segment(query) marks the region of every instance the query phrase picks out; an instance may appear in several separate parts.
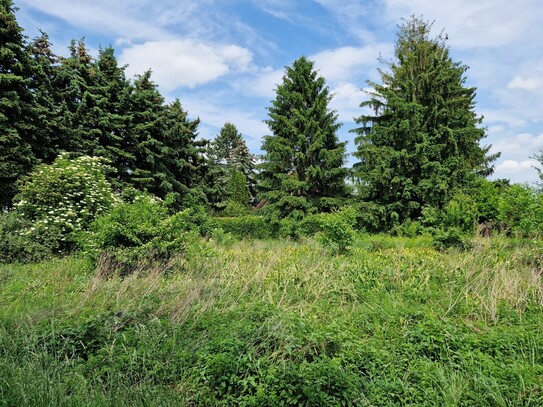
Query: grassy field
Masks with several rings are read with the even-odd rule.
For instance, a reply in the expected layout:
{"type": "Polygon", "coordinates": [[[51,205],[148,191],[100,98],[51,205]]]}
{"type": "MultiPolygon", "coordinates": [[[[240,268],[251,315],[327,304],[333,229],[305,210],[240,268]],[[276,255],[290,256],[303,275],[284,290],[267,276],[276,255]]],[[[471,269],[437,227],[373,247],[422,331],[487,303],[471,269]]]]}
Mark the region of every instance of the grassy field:
{"type": "Polygon", "coordinates": [[[73,257],[36,264],[0,266],[0,406],[26,406],[309,405],[539,406],[543,405],[543,251],[540,242],[494,238],[475,240],[473,249],[465,252],[436,252],[427,238],[411,239],[369,236],[359,237],[348,255],[329,255],[316,241],[233,241],[227,238],[191,244],[185,256],[123,278],[114,275],[106,259],[96,268],[83,258],[73,257]]]}

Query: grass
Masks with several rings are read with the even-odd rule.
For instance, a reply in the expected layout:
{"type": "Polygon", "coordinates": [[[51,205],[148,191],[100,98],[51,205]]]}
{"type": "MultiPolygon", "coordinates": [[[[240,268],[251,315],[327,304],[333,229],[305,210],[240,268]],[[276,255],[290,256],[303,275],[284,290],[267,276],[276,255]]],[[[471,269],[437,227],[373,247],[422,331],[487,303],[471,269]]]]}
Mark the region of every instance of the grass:
{"type": "Polygon", "coordinates": [[[360,236],[347,255],[332,256],[314,241],[197,241],[188,246],[187,255],[149,269],[142,267],[129,277],[106,276],[108,264],[101,264],[97,271],[84,259],[73,257],[30,265],[0,265],[0,406],[199,405],[439,405],[543,406],[543,295],[540,243],[497,238],[476,240],[472,251],[436,252],[430,242],[424,238],[411,239],[380,236],[360,236]]]}

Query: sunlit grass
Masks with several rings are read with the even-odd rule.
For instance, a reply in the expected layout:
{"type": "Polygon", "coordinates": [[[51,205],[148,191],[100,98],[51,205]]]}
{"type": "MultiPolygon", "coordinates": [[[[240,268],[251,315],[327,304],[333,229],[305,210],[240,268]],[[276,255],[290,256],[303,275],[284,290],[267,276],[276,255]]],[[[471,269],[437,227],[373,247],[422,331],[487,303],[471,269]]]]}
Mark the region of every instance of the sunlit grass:
{"type": "Polygon", "coordinates": [[[543,401],[538,383],[543,375],[543,297],[538,242],[516,242],[496,238],[476,240],[473,251],[435,252],[427,238],[412,239],[361,235],[346,255],[331,255],[314,240],[192,242],[186,253],[166,264],[137,268],[132,275],[121,277],[103,263],[96,272],[84,258],[72,257],[34,265],[0,265],[0,405],[112,405],[142,405],[227,404],[272,405],[289,399],[293,404],[324,405],[339,403],[365,405],[538,405],[543,401]]]}

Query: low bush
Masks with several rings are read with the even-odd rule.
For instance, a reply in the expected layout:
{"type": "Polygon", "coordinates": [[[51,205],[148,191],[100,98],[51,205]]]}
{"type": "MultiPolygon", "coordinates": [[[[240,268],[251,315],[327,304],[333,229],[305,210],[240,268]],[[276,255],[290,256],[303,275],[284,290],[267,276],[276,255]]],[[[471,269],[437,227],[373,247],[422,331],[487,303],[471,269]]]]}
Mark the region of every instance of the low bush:
{"type": "Polygon", "coordinates": [[[26,231],[31,230],[32,226],[32,222],[24,219],[14,212],[8,213],[0,213],[0,263],[27,262],[36,262],[45,259],[55,252],[59,252],[59,242],[62,237],[50,234],[56,230],[50,230],[48,235],[43,234],[39,240],[32,238],[26,231]]]}
{"type": "Polygon", "coordinates": [[[321,217],[321,231],[317,234],[317,238],[325,248],[336,254],[341,254],[346,252],[352,244],[354,242],[355,234],[353,227],[356,221],[356,214],[353,208],[347,208],[321,217]]]}
{"type": "Polygon", "coordinates": [[[167,262],[172,256],[184,253],[187,240],[197,238],[201,234],[205,235],[211,232],[212,227],[203,209],[197,207],[185,210],[169,216],[167,206],[160,200],[148,195],[139,195],[133,202],[119,205],[113,209],[107,214],[97,219],[91,226],[89,231],[80,235],[79,244],[83,251],[90,256],[96,263],[105,264],[114,271],[101,273],[110,274],[116,271],[124,275],[129,274],[137,268],[151,267],[156,262],[167,262]]]}
{"type": "Polygon", "coordinates": [[[465,234],[461,229],[453,227],[445,230],[439,229],[435,232],[434,237],[433,246],[438,250],[444,250],[452,248],[462,250],[468,250],[473,248],[473,242],[470,236],[465,234]]]}
{"type": "Polygon", "coordinates": [[[110,169],[101,158],[85,156],[70,158],[67,153],[63,153],[50,165],[40,165],[29,175],[23,181],[15,200],[15,216],[26,222],[26,226],[18,232],[25,235],[28,239],[36,242],[54,253],[68,252],[74,248],[77,234],[87,229],[94,219],[107,211],[120,202],[120,198],[115,194],[106,178],[107,173],[110,169]]]}
{"type": "Polygon", "coordinates": [[[213,220],[215,227],[220,228],[226,233],[229,233],[238,238],[259,239],[267,239],[276,236],[276,228],[264,218],[259,216],[243,216],[241,217],[222,217],[214,218],[213,220]]]}

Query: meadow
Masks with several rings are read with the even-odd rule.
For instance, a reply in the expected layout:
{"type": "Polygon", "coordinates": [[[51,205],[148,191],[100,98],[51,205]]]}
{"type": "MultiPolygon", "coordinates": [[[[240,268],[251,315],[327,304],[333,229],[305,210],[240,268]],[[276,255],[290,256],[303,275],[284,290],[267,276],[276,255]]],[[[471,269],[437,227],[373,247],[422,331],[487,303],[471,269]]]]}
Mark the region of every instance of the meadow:
{"type": "Polygon", "coordinates": [[[237,405],[260,406],[300,405],[315,406],[394,406],[398,405],[437,406],[543,406],[543,299],[541,241],[495,237],[474,239],[470,250],[435,250],[429,237],[410,238],[358,234],[346,254],[332,253],[312,238],[292,240],[239,240],[224,232],[209,239],[192,239],[184,254],[150,265],[144,261],[132,274],[121,276],[107,257],[101,257],[96,265],[80,254],[36,263],[0,265],[0,406],[102,406],[237,405]]]}

